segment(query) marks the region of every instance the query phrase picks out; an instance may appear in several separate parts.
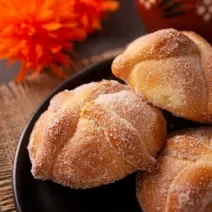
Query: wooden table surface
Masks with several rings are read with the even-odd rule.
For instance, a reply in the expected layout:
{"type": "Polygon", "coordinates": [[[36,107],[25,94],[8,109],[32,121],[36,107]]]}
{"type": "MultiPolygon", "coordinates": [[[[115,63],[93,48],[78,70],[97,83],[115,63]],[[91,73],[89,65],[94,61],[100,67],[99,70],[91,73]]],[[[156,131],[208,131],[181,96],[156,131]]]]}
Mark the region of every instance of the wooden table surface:
{"type": "MultiPolygon", "coordinates": [[[[79,53],[79,57],[86,58],[104,52],[104,51],[116,48],[121,47],[128,43],[137,37],[145,33],[145,30],[141,22],[136,9],[135,1],[129,0],[120,0],[120,7],[119,11],[109,15],[106,20],[104,20],[103,26],[103,30],[92,35],[88,38],[85,42],[77,44],[75,48],[76,52],[79,53]]],[[[6,66],[6,61],[0,61],[0,84],[6,83],[14,78],[17,73],[20,66],[18,63],[9,67],[6,66]]]]}

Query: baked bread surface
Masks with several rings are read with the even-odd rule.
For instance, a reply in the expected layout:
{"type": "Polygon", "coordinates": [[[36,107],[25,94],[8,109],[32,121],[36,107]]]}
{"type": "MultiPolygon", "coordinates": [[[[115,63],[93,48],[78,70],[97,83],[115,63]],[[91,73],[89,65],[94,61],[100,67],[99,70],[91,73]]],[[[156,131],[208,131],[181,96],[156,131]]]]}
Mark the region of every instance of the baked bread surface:
{"type": "Polygon", "coordinates": [[[119,83],[115,81],[108,81],[104,80],[100,82],[95,82],[81,86],[71,91],[64,91],[56,95],[51,101],[48,110],[43,113],[35,125],[30,138],[28,149],[32,166],[32,173],[35,178],[44,180],[49,179],[61,184],[75,188],[88,188],[110,183],[118,180],[137,170],[147,170],[152,168],[156,164],[155,156],[160,149],[166,136],[166,123],[160,110],[149,104],[142,98],[131,91],[128,86],[119,83]]]}
{"type": "Polygon", "coordinates": [[[208,42],[194,32],[183,32],[172,29],[164,29],[141,37],[132,42],[123,53],[116,58],[112,65],[113,74],[123,80],[128,84],[139,94],[143,96],[150,102],[156,106],[166,110],[177,116],[181,117],[202,123],[212,123],[212,47],[208,42]]]}
{"type": "Polygon", "coordinates": [[[150,173],[138,173],[136,183],[136,188],[137,198],[144,212],[212,212],[212,127],[186,130],[177,133],[168,139],[158,159],[158,164],[156,169],[150,173]]]}

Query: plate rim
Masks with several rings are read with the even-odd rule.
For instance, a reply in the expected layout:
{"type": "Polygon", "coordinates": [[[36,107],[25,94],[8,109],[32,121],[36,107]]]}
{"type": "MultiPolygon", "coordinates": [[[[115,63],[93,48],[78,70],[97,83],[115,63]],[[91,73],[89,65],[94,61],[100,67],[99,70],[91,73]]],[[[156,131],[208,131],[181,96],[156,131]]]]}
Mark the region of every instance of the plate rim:
{"type": "Polygon", "coordinates": [[[102,65],[103,66],[111,64],[112,66],[112,63],[115,57],[113,56],[111,57],[106,59],[100,62],[93,64],[89,65],[78,72],[74,74],[64,81],[59,84],[39,105],[34,111],[31,115],[26,123],[25,127],[23,129],[17,145],[16,147],[12,171],[12,190],[13,198],[17,212],[21,212],[23,211],[21,206],[20,203],[18,194],[17,189],[16,181],[17,177],[17,172],[18,166],[17,166],[19,159],[20,152],[23,147],[25,143],[23,142],[24,138],[29,130],[34,126],[35,122],[35,121],[38,117],[39,113],[40,110],[47,105],[54,95],[63,90],[65,86],[73,81],[77,78],[84,75],[88,75],[96,69],[100,69],[102,65]]]}

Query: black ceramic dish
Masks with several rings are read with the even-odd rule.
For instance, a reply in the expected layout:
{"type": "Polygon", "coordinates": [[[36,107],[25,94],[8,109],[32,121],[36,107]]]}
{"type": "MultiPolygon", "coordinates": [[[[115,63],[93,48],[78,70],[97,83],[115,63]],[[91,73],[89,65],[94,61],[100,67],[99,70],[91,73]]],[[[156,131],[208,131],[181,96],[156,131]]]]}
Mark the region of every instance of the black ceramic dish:
{"type": "MultiPolygon", "coordinates": [[[[30,135],[33,127],[36,121],[39,117],[48,107],[50,99],[58,92],[67,89],[73,89],[79,85],[93,81],[99,81],[103,79],[115,79],[111,73],[111,64],[113,59],[110,59],[99,64],[92,66],[70,78],[62,84],[50,95],[34,114],[23,132],[18,145],[15,158],[13,172],[13,191],[17,212],[101,212],[107,211],[114,212],[139,212],[141,211],[136,199],[135,192],[135,183],[134,181],[135,173],[118,182],[106,186],[102,186],[98,188],[83,190],[76,190],[56,184],[50,181],[43,181],[35,180],[31,174],[30,169],[31,169],[31,165],[26,147],[27,147],[30,135]]],[[[189,122],[182,119],[172,117],[169,113],[164,113],[169,122],[169,131],[197,125],[195,123],[189,122]]]]}

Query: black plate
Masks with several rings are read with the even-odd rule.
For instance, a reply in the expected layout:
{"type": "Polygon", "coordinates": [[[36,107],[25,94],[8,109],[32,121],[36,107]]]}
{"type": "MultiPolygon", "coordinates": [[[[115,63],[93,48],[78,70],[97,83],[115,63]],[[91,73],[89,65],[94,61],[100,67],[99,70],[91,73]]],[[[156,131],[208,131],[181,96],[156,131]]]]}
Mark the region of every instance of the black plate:
{"type": "MultiPolygon", "coordinates": [[[[110,59],[99,64],[90,67],[67,80],[54,91],[37,110],[28,123],[20,139],[15,158],[13,172],[13,190],[16,207],[18,212],[101,212],[107,211],[114,212],[139,212],[141,211],[135,196],[135,173],[118,182],[106,186],[102,186],[98,188],[83,190],[76,190],[56,184],[50,181],[40,181],[33,178],[30,171],[31,165],[28,155],[27,149],[26,149],[32,129],[36,121],[39,117],[48,107],[50,99],[57,93],[65,89],[73,89],[78,86],[93,81],[99,81],[103,79],[115,79],[111,73],[111,64],[113,59],[110,59]]],[[[169,122],[168,130],[171,131],[196,125],[195,123],[189,122],[182,119],[172,117],[169,113],[164,113],[169,122]]]]}

